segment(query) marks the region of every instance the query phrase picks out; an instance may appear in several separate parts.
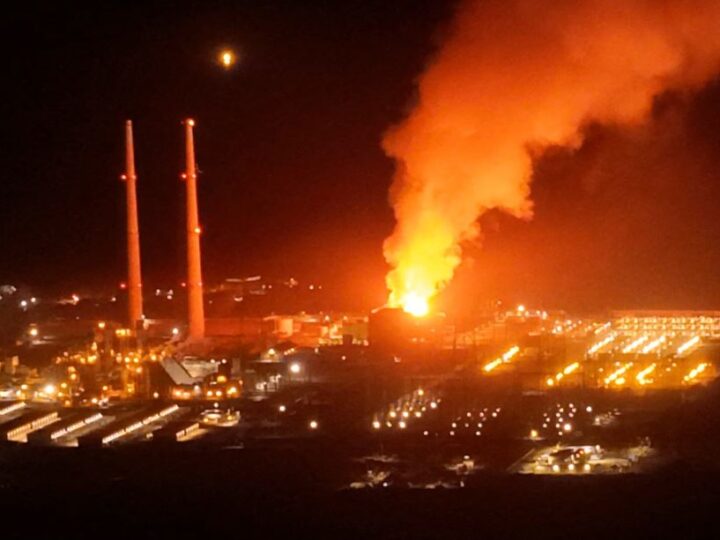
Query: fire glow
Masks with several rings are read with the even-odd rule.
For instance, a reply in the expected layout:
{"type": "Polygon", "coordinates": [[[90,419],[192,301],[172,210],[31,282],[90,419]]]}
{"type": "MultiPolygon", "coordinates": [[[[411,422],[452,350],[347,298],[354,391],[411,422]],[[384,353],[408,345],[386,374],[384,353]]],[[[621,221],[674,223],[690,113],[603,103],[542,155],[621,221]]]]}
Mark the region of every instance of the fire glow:
{"type": "Polygon", "coordinates": [[[583,127],[591,122],[625,125],[642,123],[656,96],[668,90],[693,90],[717,74],[720,55],[720,36],[714,25],[720,17],[720,3],[703,0],[683,2],[675,0],[609,2],[600,0],[581,0],[550,3],[534,0],[466,0],[460,4],[448,36],[418,81],[417,103],[405,119],[386,133],[383,139],[384,152],[396,161],[396,171],[390,197],[397,223],[394,231],[384,244],[384,256],[391,269],[386,278],[390,304],[420,317],[428,312],[431,299],[450,282],[462,260],[463,246],[481,237],[479,218],[493,208],[520,218],[532,218],[530,186],[533,170],[533,156],[552,144],[578,148],[583,143],[583,127]]]}

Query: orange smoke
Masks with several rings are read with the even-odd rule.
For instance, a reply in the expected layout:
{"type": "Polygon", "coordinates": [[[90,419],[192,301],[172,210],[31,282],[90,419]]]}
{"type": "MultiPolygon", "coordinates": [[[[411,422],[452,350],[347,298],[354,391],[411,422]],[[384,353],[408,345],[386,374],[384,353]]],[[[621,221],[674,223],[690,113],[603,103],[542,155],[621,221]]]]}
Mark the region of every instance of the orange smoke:
{"type": "Polygon", "coordinates": [[[663,91],[697,88],[717,73],[720,62],[719,1],[703,0],[468,0],[460,5],[448,38],[418,82],[418,103],[405,120],[385,133],[383,149],[398,162],[390,197],[398,225],[384,244],[384,255],[392,270],[388,274],[389,304],[418,315],[427,313],[429,300],[452,279],[456,267],[462,262],[462,243],[479,238],[478,218],[489,209],[499,209],[521,218],[531,218],[530,185],[533,164],[529,150],[551,145],[579,145],[582,141],[581,129],[586,122],[631,123],[642,121],[656,96],[663,91]]]}

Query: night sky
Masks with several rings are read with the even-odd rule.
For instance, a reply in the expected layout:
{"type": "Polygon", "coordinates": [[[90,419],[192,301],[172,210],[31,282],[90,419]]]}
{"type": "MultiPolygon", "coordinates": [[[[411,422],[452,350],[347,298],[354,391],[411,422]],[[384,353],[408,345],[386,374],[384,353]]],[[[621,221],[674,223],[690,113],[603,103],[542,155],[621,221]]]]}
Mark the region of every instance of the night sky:
{"type": "MultiPolygon", "coordinates": [[[[315,2],[143,3],[143,7],[37,7],[27,2],[21,12],[3,17],[4,62],[2,154],[0,193],[0,281],[31,286],[47,292],[64,292],[79,287],[109,289],[124,278],[124,190],[118,177],[123,171],[123,120],[134,119],[144,280],[148,287],[173,286],[184,278],[183,186],[178,177],[183,167],[182,119],[191,115],[197,122],[196,133],[206,282],[257,273],[326,283],[361,305],[375,306],[384,300],[382,241],[393,229],[393,216],[386,198],[394,167],[378,144],[385,129],[402,118],[413,100],[414,85],[451,14],[453,5],[441,0],[345,1],[315,2]],[[235,69],[226,72],[214,62],[222,46],[234,47],[241,59],[235,69]]],[[[715,81],[695,95],[661,95],[648,125],[640,127],[587,126],[588,136],[580,150],[553,148],[537,154],[534,185],[535,219],[527,223],[493,213],[484,217],[484,244],[466,247],[469,258],[443,300],[475,306],[492,297],[573,309],[620,307],[720,307],[720,220],[720,82],[715,81]]]]}

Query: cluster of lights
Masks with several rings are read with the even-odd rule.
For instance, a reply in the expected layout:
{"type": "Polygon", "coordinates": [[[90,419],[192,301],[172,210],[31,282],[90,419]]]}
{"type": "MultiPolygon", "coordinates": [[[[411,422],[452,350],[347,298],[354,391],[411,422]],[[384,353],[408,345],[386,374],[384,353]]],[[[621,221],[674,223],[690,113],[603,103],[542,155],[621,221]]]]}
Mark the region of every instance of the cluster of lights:
{"type": "MultiPolygon", "coordinates": [[[[581,472],[586,473],[590,473],[592,469],[591,463],[585,462],[587,452],[583,448],[581,448],[572,454],[570,463],[568,463],[564,470],[560,463],[553,463],[551,467],[551,471],[556,474],[559,473],[564,472],[572,474],[581,472]]],[[[594,449],[599,451],[599,446],[594,449]]]]}
{"type": "Polygon", "coordinates": [[[168,301],[173,300],[174,296],[175,293],[173,289],[169,289],[166,291],[164,291],[159,288],[155,290],[155,296],[157,297],[164,296],[168,301]]]}
{"type": "Polygon", "coordinates": [[[672,336],[687,335],[699,335],[703,337],[720,337],[720,317],[712,316],[696,315],[698,316],[659,316],[623,317],[617,320],[615,325],[618,330],[627,334],[653,333],[657,334],[661,333],[672,336]]]}
{"type": "MultiPolygon", "coordinates": [[[[676,367],[675,359],[686,355],[700,344],[702,340],[701,335],[697,334],[686,337],[678,343],[674,342],[681,333],[672,331],[658,332],[657,330],[667,330],[673,325],[686,325],[690,323],[684,318],[650,318],[640,323],[633,319],[625,319],[615,325],[618,331],[613,331],[600,340],[592,344],[587,351],[587,356],[595,355],[613,343],[618,341],[620,335],[624,335],[627,340],[617,351],[623,354],[653,354],[661,357],[665,360],[645,365],[633,378],[640,387],[656,383],[657,374],[661,372],[664,377],[676,367]],[[648,331],[640,335],[637,329],[648,331]]],[[[614,371],[604,378],[605,386],[622,386],[626,384],[627,372],[633,363],[620,366],[618,362],[614,371]]],[[[606,323],[595,330],[595,334],[601,333],[614,327],[611,323],[606,323]]],[[[709,324],[709,318],[692,318],[692,324],[709,324]]],[[[557,378],[550,378],[546,381],[548,386],[552,386],[557,383],[557,378]]]]}
{"type": "Polygon", "coordinates": [[[73,363],[85,365],[87,364],[92,365],[96,363],[99,359],[98,352],[98,344],[94,340],[86,350],[70,354],[67,352],[60,358],[56,359],[56,363],[73,363]]]}
{"type": "Polygon", "coordinates": [[[95,423],[103,419],[103,415],[100,413],[95,413],[83,419],[73,423],[50,434],[51,440],[55,441],[91,424],[95,423]]]}
{"type": "MultiPolygon", "coordinates": [[[[476,410],[468,410],[454,418],[451,422],[448,429],[448,435],[454,437],[459,434],[462,430],[474,434],[474,436],[479,437],[482,435],[482,429],[492,420],[497,419],[501,412],[501,407],[497,407],[493,409],[484,408],[480,411],[476,410]]],[[[422,433],[427,437],[429,433],[427,430],[422,433]]]]}
{"type": "Polygon", "coordinates": [[[7,432],[7,440],[18,442],[27,442],[27,434],[40,429],[58,420],[59,416],[57,411],[53,411],[45,414],[41,414],[36,418],[29,420],[25,423],[7,432]]]}
{"type": "Polygon", "coordinates": [[[557,335],[569,333],[575,331],[581,331],[585,329],[585,325],[584,325],[582,320],[574,321],[570,319],[566,319],[568,320],[556,322],[553,327],[551,333],[557,335]]]}
{"type": "Polygon", "coordinates": [[[25,310],[31,305],[33,305],[37,303],[37,298],[33,297],[28,300],[30,301],[22,299],[18,304],[21,309],[25,310]]]}
{"type": "Polygon", "coordinates": [[[511,359],[518,354],[520,350],[519,346],[513,346],[499,357],[492,361],[486,364],[483,369],[487,374],[502,364],[510,362],[511,359]]]}
{"type": "Polygon", "coordinates": [[[388,428],[396,428],[404,431],[412,421],[421,419],[428,410],[436,410],[441,402],[440,398],[435,398],[431,397],[429,392],[420,388],[395,401],[386,412],[375,416],[372,422],[372,428],[379,431],[384,426],[388,428]]]}
{"type": "Polygon", "coordinates": [[[238,396],[238,390],[236,386],[231,386],[225,391],[221,389],[211,390],[207,390],[204,395],[209,399],[222,398],[225,396],[229,397],[238,396]]]}
{"type": "MultiPolygon", "coordinates": [[[[14,391],[14,396],[18,399],[22,400],[33,399],[38,399],[43,401],[61,399],[69,397],[71,394],[68,383],[64,381],[57,385],[53,383],[48,383],[37,389],[33,389],[26,383],[21,384],[19,388],[14,391]]],[[[77,377],[76,373],[71,373],[71,376],[77,377]]],[[[70,401],[65,401],[65,405],[69,405],[70,401]]],[[[4,413],[0,412],[0,415],[4,413]]]]}
{"type": "MultiPolygon", "coordinates": [[[[673,338],[668,334],[657,335],[653,336],[646,334],[634,339],[619,350],[623,353],[650,354],[658,355],[661,359],[641,366],[636,362],[628,362],[623,364],[616,362],[612,371],[602,381],[606,387],[623,387],[630,382],[635,383],[640,387],[658,384],[658,376],[666,386],[674,386],[681,382],[685,384],[692,381],[711,364],[707,364],[697,372],[692,369],[682,380],[675,378],[669,378],[668,374],[681,364],[679,359],[701,343],[701,337],[696,335],[684,340],[679,346],[673,342],[673,338]],[[628,378],[628,374],[631,368],[637,368],[632,378],[628,378]]],[[[602,343],[602,341],[589,349],[589,352],[602,343]]]]}
{"type": "MultiPolygon", "coordinates": [[[[57,391],[52,393],[44,392],[47,396],[61,398],[65,397],[70,398],[74,395],[76,390],[81,391],[78,368],[76,366],[96,364],[100,359],[97,342],[93,341],[90,346],[82,350],[74,352],[67,351],[55,359],[55,364],[67,364],[68,380],[61,382],[57,391]]],[[[117,366],[133,376],[142,375],[145,371],[143,365],[148,362],[154,363],[162,360],[168,352],[168,349],[158,348],[149,351],[133,350],[122,353],[117,353],[111,348],[108,353],[117,366]]],[[[129,396],[135,394],[136,382],[129,379],[123,389],[124,393],[129,396]]],[[[95,397],[88,401],[94,405],[103,402],[108,398],[101,396],[95,397]]],[[[105,321],[99,321],[96,326],[101,331],[109,327],[105,321]]],[[[110,390],[108,386],[103,386],[103,394],[110,390]]],[[[113,333],[126,329],[114,329],[113,333]]],[[[71,405],[69,398],[65,405],[71,405]]]]}
{"type": "MultiPolygon", "coordinates": [[[[176,389],[173,389],[172,394],[173,398],[178,399],[188,399],[192,398],[193,395],[191,391],[187,389],[178,388],[174,388],[176,389]]],[[[211,396],[208,397],[212,397],[212,394],[211,396]]]]}
{"type": "MultiPolygon", "coordinates": [[[[573,423],[580,412],[578,408],[574,403],[569,403],[565,405],[557,403],[550,410],[543,413],[542,424],[542,429],[547,432],[555,432],[561,437],[570,433],[575,429],[573,423]]],[[[530,440],[536,440],[540,438],[539,429],[532,429],[530,432],[530,440]]],[[[584,410],[588,414],[592,413],[593,409],[589,404],[584,410]]]]}
{"type": "Polygon", "coordinates": [[[162,409],[156,413],[152,414],[109,434],[102,439],[102,444],[108,444],[120,438],[131,434],[142,428],[178,411],[179,407],[176,405],[172,405],[162,409]]]}
{"type": "MultiPolygon", "coordinates": [[[[578,472],[578,467],[573,463],[569,463],[566,468],[567,472],[572,473],[578,472]]],[[[560,465],[556,463],[552,465],[552,472],[557,473],[563,472],[560,465]]],[[[588,462],[582,465],[582,471],[586,473],[591,472],[591,466],[588,462]]]]}

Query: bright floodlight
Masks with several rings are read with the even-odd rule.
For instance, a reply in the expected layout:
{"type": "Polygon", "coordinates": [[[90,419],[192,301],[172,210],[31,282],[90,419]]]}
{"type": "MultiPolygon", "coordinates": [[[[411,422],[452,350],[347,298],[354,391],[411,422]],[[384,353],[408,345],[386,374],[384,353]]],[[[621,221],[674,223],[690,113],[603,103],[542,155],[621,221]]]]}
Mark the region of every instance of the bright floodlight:
{"type": "Polygon", "coordinates": [[[301,370],[301,367],[299,363],[293,363],[290,365],[290,369],[291,373],[295,374],[299,374],[301,370]]]}

